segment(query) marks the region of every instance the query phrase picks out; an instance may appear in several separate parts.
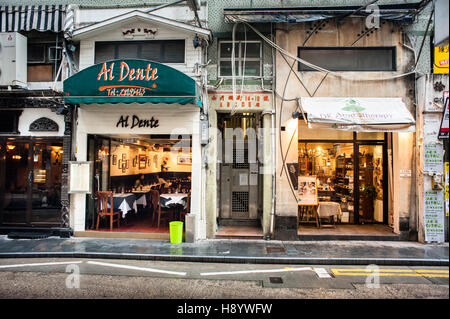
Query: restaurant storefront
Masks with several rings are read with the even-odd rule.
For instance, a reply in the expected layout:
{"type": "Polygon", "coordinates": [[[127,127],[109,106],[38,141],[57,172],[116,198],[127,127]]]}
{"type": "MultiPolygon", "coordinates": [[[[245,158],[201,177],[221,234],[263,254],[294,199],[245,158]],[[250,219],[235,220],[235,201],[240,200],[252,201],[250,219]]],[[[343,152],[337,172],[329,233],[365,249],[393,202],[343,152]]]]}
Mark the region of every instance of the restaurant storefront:
{"type": "MultiPolygon", "coordinates": [[[[65,219],[64,208],[68,206],[64,198],[64,162],[63,157],[69,141],[65,136],[66,123],[63,115],[57,114],[57,110],[43,107],[39,108],[14,108],[0,109],[1,124],[0,141],[0,225],[1,231],[11,232],[31,229],[49,234],[61,235],[68,232],[69,223],[65,219]]],[[[14,106],[19,101],[26,101],[24,99],[16,97],[14,102],[9,98],[2,99],[2,105],[14,106]]],[[[44,106],[45,102],[40,105],[44,106]]]]}
{"type": "MultiPolygon", "coordinates": [[[[317,208],[316,221],[320,224],[323,218],[332,223],[353,224],[393,225],[393,216],[389,201],[392,184],[392,155],[393,143],[392,132],[400,132],[407,133],[415,130],[415,123],[414,119],[401,100],[394,98],[304,98],[300,107],[305,117],[299,120],[298,161],[298,203],[302,211],[313,201],[317,208]],[[315,198],[309,193],[308,184],[312,180],[315,186],[315,198]]],[[[301,213],[299,223],[305,222],[301,213]]]]}
{"type": "Polygon", "coordinates": [[[142,60],[115,60],[91,66],[64,81],[65,102],[78,105],[76,113],[77,125],[74,135],[74,144],[76,161],[71,163],[75,169],[84,162],[91,163],[89,176],[72,174],[69,185],[76,185],[79,179],[85,181],[91,190],[85,192],[71,189],[71,223],[74,227],[75,236],[107,236],[159,238],[168,238],[169,222],[177,220],[185,221],[185,216],[198,209],[200,198],[201,147],[198,138],[201,103],[198,89],[195,81],[181,72],[160,63],[142,60]],[[113,212],[116,216],[103,215],[102,196],[111,196],[113,212]]]}

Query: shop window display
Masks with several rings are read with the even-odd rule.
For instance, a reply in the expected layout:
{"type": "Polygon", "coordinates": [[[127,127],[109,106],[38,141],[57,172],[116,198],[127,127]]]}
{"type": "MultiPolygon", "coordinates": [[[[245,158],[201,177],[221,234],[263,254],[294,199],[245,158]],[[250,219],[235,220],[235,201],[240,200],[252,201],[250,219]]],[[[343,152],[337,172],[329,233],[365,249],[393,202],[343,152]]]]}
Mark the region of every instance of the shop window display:
{"type": "Polygon", "coordinates": [[[359,223],[383,222],[383,145],[355,145],[355,143],[321,142],[307,142],[299,141],[299,176],[316,176],[319,202],[336,202],[340,204],[342,213],[341,223],[356,223],[355,214],[358,214],[359,223]],[[355,164],[354,150],[358,151],[359,155],[355,164]]]}

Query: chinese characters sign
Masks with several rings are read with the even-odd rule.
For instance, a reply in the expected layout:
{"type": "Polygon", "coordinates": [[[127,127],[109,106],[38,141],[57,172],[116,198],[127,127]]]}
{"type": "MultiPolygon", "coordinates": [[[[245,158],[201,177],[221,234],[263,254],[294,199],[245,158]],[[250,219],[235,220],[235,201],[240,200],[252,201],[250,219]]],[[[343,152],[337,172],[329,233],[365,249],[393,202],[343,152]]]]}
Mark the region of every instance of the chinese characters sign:
{"type": "Polygon", "coordinates": [[[272,108],[272,95],[268,93],[258,94],[260,93],[251,93],[235,94],[234,96],[232,92],[226,92],[224,93],[216,93],[210,94],[210,105],[217,109],[229,110],[233,109],[237,110],[256,109],[268,109],[272,108]]]}
{"type": "Polygon", "coordinates": [[[424,214],[425,226],[425,241],[430,242],[444,242],[444,206],[443,191],[425,191],[425,210],[424,214]]]}
{"type": "Polygon", "coordinates": [[[424,171],[427,172],[442,173],[443,171],[443,148],[442,144],[425,144],[424,147],[424,171]]]}
{"type": "Polygon", "coordinates": [[[434,73],[436,74],[449,73],[449,46],[448,44],[445,46],[439,47],[435,47],[434,62],[434,73]]]}

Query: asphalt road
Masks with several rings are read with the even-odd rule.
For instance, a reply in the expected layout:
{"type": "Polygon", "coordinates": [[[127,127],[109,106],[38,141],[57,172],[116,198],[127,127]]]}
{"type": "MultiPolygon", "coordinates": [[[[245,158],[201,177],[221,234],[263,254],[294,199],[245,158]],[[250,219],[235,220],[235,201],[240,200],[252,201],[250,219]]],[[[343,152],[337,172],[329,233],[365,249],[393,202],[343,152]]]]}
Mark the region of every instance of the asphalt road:
{"type": "Polygon", "coordinates": [[[0,259],[0,299],[59,299],[63,298],[76,299],[99,299],[103,298],[128,299],[295,299],[449,299],[449,267],[437,267],[349,266],[274,265],[201,263],[100,259],[29,259],[0,259]]]}

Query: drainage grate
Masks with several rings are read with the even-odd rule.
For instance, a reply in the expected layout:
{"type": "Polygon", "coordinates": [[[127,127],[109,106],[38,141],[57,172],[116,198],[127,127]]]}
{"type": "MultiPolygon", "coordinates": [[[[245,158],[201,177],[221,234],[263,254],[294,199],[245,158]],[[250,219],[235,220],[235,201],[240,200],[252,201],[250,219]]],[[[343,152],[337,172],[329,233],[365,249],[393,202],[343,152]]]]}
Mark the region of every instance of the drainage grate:
{"type": "Polygon", "coordinates": [[[285,253],[286,251],[285,247],[275,246],[268,246],[270,247],[265,247],[266,251],[267,254],[274,253],[285,253]]]}
{"type": "Polygon", "coordinates": [[[8,238],[11,239],[42,239],[50,237],[50,233],[30,232],[11,232],[8,234],[8,238]]]}
{"type": "Polygon", "coordinates": [[[248,212],[249,208],[249,192],[232,192],[232,212],[248,212]]]}

